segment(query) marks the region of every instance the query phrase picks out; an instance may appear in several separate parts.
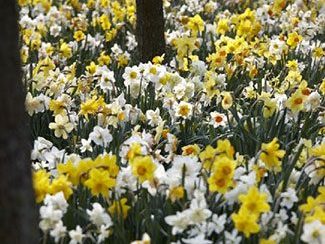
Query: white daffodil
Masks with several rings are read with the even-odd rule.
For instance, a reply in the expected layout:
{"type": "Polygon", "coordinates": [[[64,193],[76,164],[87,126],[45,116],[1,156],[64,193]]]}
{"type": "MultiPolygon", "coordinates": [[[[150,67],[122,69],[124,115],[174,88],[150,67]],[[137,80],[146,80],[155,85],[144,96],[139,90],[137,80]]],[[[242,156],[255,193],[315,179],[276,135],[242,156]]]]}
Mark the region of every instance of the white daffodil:
{"type": "Polygon", "coordinates": [[[55,122],[50,123],[49,126],[50,129],[54,130],[54,132],[55,136],[59,138],[62,137],[63,139],[67,139],[68,138],[68,134],[74,129],[74,125],[69,121],[69,117],[68,116],[64,116],[59,114],[60,115],[55,116],[55,122]]]}

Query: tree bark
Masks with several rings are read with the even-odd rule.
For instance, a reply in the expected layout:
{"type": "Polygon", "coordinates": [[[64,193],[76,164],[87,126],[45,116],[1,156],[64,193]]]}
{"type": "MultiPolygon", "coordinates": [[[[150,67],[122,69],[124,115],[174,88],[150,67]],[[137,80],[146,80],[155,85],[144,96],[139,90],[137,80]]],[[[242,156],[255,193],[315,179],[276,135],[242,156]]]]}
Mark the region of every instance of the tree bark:
{"type": "Polygon", "coordinates": [[[24,243],[37,243],[37,228],[36,209],[32,187],[31,175],[29,129],[24,105],[25,93],[23,88],[20,59],[18,40],[19,40],[18,27],[18,19],[17,6],[15,0],[0,0],[0,21],[1,25],[0,40],[0,145],[0,237],[1,243],[9,244],[24,243]]]}
{"type": "Polygon", "coordinates": [[[146,62],[151,61],[153,57],[162,55],[165,51],[164,23],[163,8],[163,0],[136,0],[137,10],[137,37],[139,57],[142,62],[146,62]]]}

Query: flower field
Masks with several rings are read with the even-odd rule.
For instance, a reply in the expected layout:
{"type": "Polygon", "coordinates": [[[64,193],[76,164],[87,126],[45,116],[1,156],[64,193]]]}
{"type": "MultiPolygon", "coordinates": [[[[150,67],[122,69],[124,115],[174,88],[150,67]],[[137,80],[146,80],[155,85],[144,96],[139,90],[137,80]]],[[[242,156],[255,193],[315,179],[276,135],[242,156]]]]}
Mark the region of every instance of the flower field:
{"type": "Polygon", "coordinates": [[[20,51],[23,68],[23,80],[27,93],[25,105],[29,116],[33,149],[31,154],[34,191],[39,213],[40,243],[174,243],[197,244],[220,243],[253,243],[262,244],[285,243],[325,243],[325,82],[324,57],[325,3],[321,0],[273,0],[258,1],[238,0],[164,0],[166,52],[146,63],[139,62],[136,37],[136,0],[19,0],[20,51]]]}

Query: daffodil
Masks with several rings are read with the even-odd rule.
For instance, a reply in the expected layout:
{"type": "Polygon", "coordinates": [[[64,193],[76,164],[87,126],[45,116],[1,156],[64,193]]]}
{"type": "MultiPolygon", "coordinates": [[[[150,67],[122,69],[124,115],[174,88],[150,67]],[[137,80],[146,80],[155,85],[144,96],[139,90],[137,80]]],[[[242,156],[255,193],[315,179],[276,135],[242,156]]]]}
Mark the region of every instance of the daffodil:
{"type": "Polygon", "coordinates": [[[99,64],[99,65],[103,66],[104,65],[109,65],[112,61],[110,56],[106,54],[106,53],[104,50],[102,53],[101,51],[99,58],[97,60],[99,64]]]}
{"type": "Polygon", "coordinates": [[[244,233],[245,237],[249,237],[253,234],[255,234],[259,232],[260,231],[260,227],[257,222],[257,220],[258,216],[253,214],[253,215],[245,208],[241,208],[238,213],[233,213],[231,216],[232,219],[235,225],[235,228],[239,231],[244,233]]]}
{"type": "Polygon", "coordinates": [[[275,172],[279,172],[281,169],[281,161],[285,154],[285,151],[279,149],[280,146],[277,138],[274,138],[271,142],[267,143],[262,143],[260,158],[265,164],[266,168],[270,170],[274,170],[275,172]]]}
{"type": "Polygon", "coordinates": [[[217,154],[217,152],[215,148],[214,148],[210,145],[208,145],[199,155],[199,157],[203,165],[203,168],[207,170],[211,170],[211,168],[217,154]]]}
{"type": "Polygon", "coordinates": [[[132,162],[132,160],[138,156],[142,155],[142,147],[140,143],[135,142],[130,145],[127,153],[126,158],[132,162]]]}
{"type": "Polygon", "coordinates": [[[65,199],[68,200],[69,198],[73,193],[72,186],[72,184],[65,175],[60,175],[51,182],[50,189],[50,193],[53,194],[60,192],[63,192],[65,199]]]}
{"type": "Polygon", "coordinates": [[[87,67],[86,65],[86,70],[92,75],[96,72],[97,68],[97,64],[96,66],[95,62],[92,61],[87,67]]]}
{"type": "Polygon", "coordinates": [[[217,172],[219,173],[225,177],[232,178],[234,174],[236,166],[236,162],[233,160],[227,157],[223,156],[219,157],[217,157],[213,164],[212,170],[215,174],[217,172]]]}
{"type": "Polygon", "coordinates": [[[79,30],[75,32],[73,38],[74,36],[74,39],[78,42],[79,42],[85,39],[85,34],[81,31],[79,30]]]}
{"type": "Polygon", "coordinates": [[[97,196],[101,195],[105,197],[108,196],[109,190],[110,189],[116,186],[116,180],[110,177],[110,173],[106,170],[93,168],[94,169],[90,169],[88,181],[87,179],[83,184],[91,190],[92,195],[97,196]]]}
{"type": "Polygon", "coordinates": [[[302,40],[303,39],[302,36],[300,36],[297,32],[293,32],[288,35],[287,43],[291,48],[295,48],[302,40]]]}
{"type": "Polygon", "coordinates": [[[69,161],[65,163],[66,164],[61,163],[57,165],[57,169],[60,174],[65,175],[67,176],[69,181],[74,185],[78,185],[79,181],[79,179],[77,173],[77,169],[75,165],[69,159],[69,161]]]}
{"type": "Polygon", "coordinates": [[[141,183],[142,183],[147,180],[150,181],[153,179],[154,175],[154,173],[157,167],[150,156],[138,156],[133,160],[131,165],[132,167],[132,171],[133,175],[137,177],[141,183]]]}
{"type": "Polygon", "coordinates": [[[286,105],[293,113],[297,113],[301,111],[304,107],[304,103],[306,99],[306,98],[299,89],[293,94],[292,94],[288,100],[287,99],[286,105]]]}
{"type": "Polygon", "coordinates": [[[176,116],[179,117],[184,118],[182,119],[187,119],[191,117],[192,115],[193,107],[190,103],[183,101],[182,101],[178,104],[176,104],[176,116]]]}
{"type": "Polygon", "coordinates": [[[238,198],[241,203],[242,203],[241,208],[245,208],[250,212],[248,213],[254,214],[258,216],[262,213],[270,211],[270,207],[268,203],[267,204],[267,199],[268,197],[266,193],[260,193],[256,186],[253,186],[248,190],[247,194],[241,194],[238,198]]]}
{"type": "Polygon", "coordinates": [[[32,173],[33,179],[33,186],[35,194],[36,202],[38,203],[42,202],[46,195],[47,194],[50,192],[50,174],[44,170],[39,170],[32,173]]]}
{"type": "Polygon", "coordinates": [[[189,20],[187,24],[187,26],[192,32],[193,36],[197,36],[198,33],[201,33],[204,29],[204,22],[200,16],[200,15],[197,14],[193,17],[189,18],[189,20]]]}
{"type": "Polygon", "coordinates": [[[55,116],[55,122],[50,123],[49,126],[50,129],[54,130],[54,132],[55,136],[59,138],[62,137],[63,139],[67,139],[68,138],[68,134],[74,129],[74,125],[70,122],[68,116],[57,114],[59,115],[55,116]]]}
{"type": "Polygon", "coordinates": [[[235,151],[234,147],[233,147],[228,139],[223,139],[225,140],[219,140],[217,141],[217,145],[216,152],[218,156],[225,156],[231,159],[233,159],[233,158],[235,151]]]}
{"type": "Polygon", "coordinates": [[[93,115],[100,111],[99,110],[99,109],[104,107],[105,105],[103,98],[101,97],[98,98],[94,96],[94,97],[90,98],[92,99],[87,100],[80,105],[80,108],[79,115],[84,115],[88,120],[88,115],[93,115]]]}
{"type": "Polygon", "coordinates": [[[116,163],[117,159],[115,155],[105,154],[104,155],[100,155],[94,160],[93,167],[97,168],[101,168],[109,172],[109,174],[111,178],[115,178],[118,175],[119,169],[118,165],[116,163]]]}
{"type": "Polygon", "coordinates": [[[67,43],[63,42],[60,47],[60,53],[63,57],[68,58],[70,58],[72,55],[72,50],[71,48],[67,43]]]}
{"type": "Polygon", "coordinates": [[[220,127],[224,127],[226,124],[227,120],[225,115],[221,113],[216,112],[212,112],[210,113],[211,119],[210,124],[213,125],[214,128],[216,128],[220,126],[220,127]]]}
{"type": "Polygon", "coordinates": [[[274,114],[277,109],[277,104],[275,100],[273,99],[266,99],[264,100],[263,113],[263,117],[265,118],[269,118],[274,114]]]}
{"type": "Polygon", "coordinates": [[[180,186],[176,186],[178,187],[174,187],[169,190],[169,192],[168,196],[171,200],[172,202],[176,202],[175,201],[183,198],[185,194],[184,187],[180,186]]]}
{"type": "Polygon", "coordinates": [[[116,216],[121,216],[121,213],[124,219],[126,218],[131,207],[128,205],[127,204],[127,198],[120,198],[122,199],[113,201],[112,205],[108,208],[109,213],[113,216],[118,215],[116,216]]]}
{"type": "Polygon", "coordinates": [[[185,57],[192,55],[192,52],[199,48],[195,45],[196,43],[196,38],[190,37],[183,37],[181,38],[177,38],[175,41],[175,45],[177,49],[177,55],[179,60],[185,57]]]}
{"type": "Polygon", "coordinates": [[[199,154],[200,153],[200,149],[198,145],[196,144],[192,144],[194,145],[189,145],[182,147],[182,155],[186,156],[187,155],[195,156],[199,154]]]}
{"type": "Polygon", "coordinates": [[[230,92],[223,92],[222,94],[223,98],[222,101],[222,105],[223,109],[227,110],[231,107],[233,103],[233,99],[230,92]]]}
{"type": "Polygon", "coordinates": [[[207,181],[209,185],[209,190],[212,192],[218,192],[223,194],[227,192],[229,188],[229,187],[233,186],[233,180],[231,176],[231,168],[223,167],[224,170],[217,170],[209,177],[207,181]],[[223,171],[230,172],[228,175],[223,173],[223,171]]]}
{"type": "Polygon", "coordinates": [[[51,100],[49,104],[49,109],[54,112],[52,113],[55,115],[61,114],[59,115],[66,115],[66,112],[65,107],[66,109],[64,102],[59,100],[51,100]]]}
{"type": "Polygon", "coordinates": [[[217,33],[222,35],[226,35],[224,34],[229,31],[230,27],[229,29],[229,20],[227,19],[220,19],[217,24],[217,33]]]}

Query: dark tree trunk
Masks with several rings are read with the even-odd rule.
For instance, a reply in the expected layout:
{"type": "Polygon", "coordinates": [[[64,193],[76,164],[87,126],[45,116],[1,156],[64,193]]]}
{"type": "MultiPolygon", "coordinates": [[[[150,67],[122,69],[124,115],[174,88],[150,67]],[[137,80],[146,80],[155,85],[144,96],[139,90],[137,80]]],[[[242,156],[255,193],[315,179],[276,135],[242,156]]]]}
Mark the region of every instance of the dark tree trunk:
{"type": "Polygon", "coordinates": [[[162,0],[136,0],[137,10],[137,32],[138,50],[141,62],[151,61],[154,56],[162,55],[165,51],[164,24],[163,8],[163,4],[162,0]]]}
{"type": "Polygon", "coordinates": [[[25,94],[23,88],[22,81],[18,40],[18,19],[17,6],[15,0],[0,0],[0,21],[1,25],[0,40],[0,145],[0,242],[7,244],[26,243],[30,244],[37,243],[37,235],[38,231],[37,226],[35,202],[32,188],[30,155],[29,129],[24,106],[25,94]]]}

